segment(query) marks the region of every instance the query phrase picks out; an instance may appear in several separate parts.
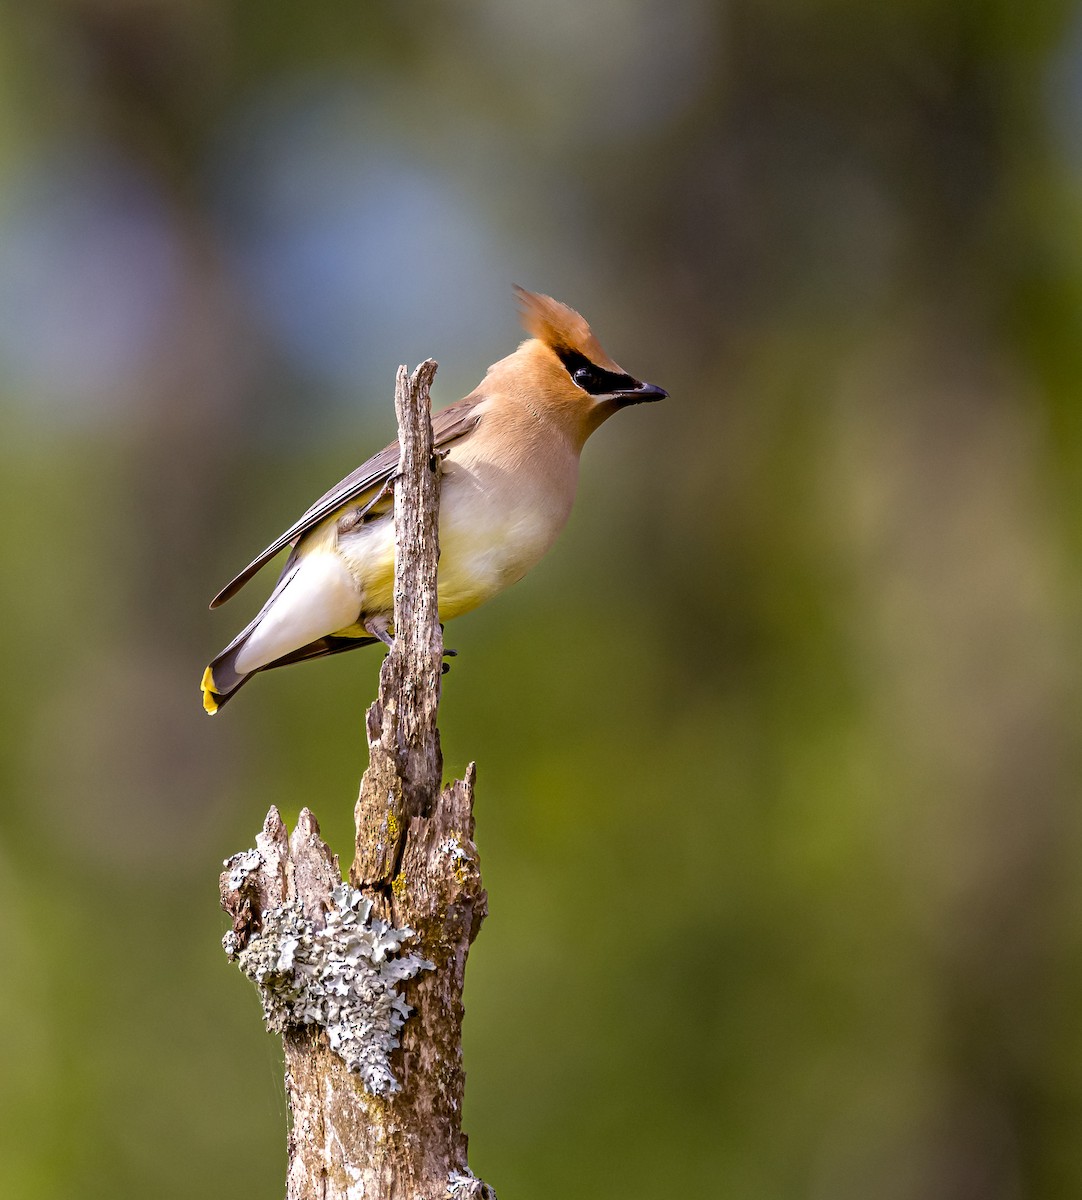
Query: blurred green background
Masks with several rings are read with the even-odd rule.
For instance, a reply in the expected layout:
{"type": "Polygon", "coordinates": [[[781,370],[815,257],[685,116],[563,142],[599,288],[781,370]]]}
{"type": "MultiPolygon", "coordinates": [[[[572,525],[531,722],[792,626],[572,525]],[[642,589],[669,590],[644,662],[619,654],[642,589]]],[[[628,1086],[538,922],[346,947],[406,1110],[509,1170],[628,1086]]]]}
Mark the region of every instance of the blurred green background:
{"type": "Polygon", "coordinates": [[[0,1195],[21,1200],[282,1195],[285,1109],[277,1042],[262,1031],[256,994],[221,955],[219,861],[252,843],[268,806],[311,807],[345,857],[379,655],[355,654],[262,677],[214,722],[198,706],[201,669],[262,601],[272,575],[214,615],[208,597],[327,486],[392,437],[395,366],[437,358],[436,405],[458,398],[518,341],[512,280],[575,304],[624,367],[671,390],[670,401],[619,415],[587,447],[577,511],[553,554],[523,585],[448,630],[461,655],[446,682],[441,722],[448,775],[479,761],[478,836],[492,912],[470,959],[466,1037],[471,1165],[505,1197],[1001,1200],[1082,1196],[1082,852],[1078,668],[1082,590],[1082,6],[1065,2],[802,0],[432,0],[286,3],[281,0],[45,0],[0,8],[0,447],[5,585],[0,590],[0,1195]]]}

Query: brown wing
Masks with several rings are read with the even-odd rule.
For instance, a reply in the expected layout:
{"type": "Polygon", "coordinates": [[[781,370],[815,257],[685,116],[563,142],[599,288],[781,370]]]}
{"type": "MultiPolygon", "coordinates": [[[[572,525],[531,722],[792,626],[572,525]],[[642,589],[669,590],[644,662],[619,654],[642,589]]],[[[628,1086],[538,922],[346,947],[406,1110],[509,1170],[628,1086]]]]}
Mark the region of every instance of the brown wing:
{"type": "MultiPolygon", "coordinates": [[[[210,607],[215,608],[230,599],[271,559],[288,545],[295,545],[301,536],[338,509],[368,492],[373,492],[373,500],[386,482],[392,478],[398,469],[400,450],[396,441],[373,456],[337,484],[312,505],[294,524],[271,543],[211,601],[210,607]]],[[[481,397],[473,394],[437,413],[432,420],[435,449],[442,449],[471,431],[480,418],[476,410],[481,397]]]]}

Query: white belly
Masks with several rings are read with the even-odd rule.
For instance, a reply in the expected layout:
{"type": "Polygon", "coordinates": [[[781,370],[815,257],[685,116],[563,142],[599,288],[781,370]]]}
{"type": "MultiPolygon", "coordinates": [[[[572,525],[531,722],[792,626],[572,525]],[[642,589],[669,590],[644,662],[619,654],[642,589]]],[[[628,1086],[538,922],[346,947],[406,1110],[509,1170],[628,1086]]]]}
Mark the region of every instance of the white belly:
{"type": "Polygon", "coordinates": [[[236,669],[243,673],[253,671],[356,620],[360,599],[354,580],[342,559],[333,549],[320,546],[301,558],[295,572],[277,595],[237,654],[236,669]]]}

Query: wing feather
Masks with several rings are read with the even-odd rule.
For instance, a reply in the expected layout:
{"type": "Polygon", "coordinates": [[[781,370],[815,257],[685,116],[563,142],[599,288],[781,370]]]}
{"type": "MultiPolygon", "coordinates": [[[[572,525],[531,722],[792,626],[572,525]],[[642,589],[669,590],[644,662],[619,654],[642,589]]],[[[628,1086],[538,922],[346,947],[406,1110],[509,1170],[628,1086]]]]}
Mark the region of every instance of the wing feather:
{"type": "MultiPolygon", "coordinates": [[[[373,456],[343,479],[320,498],[292,525],[269,545],[213,598],[209,607],[215,608],[232,598],[263,566],[288,545],[295,546],[302,536],[338,509],[368,493],[372,493],[371,502],[375,501],[382,489],[398,470],[400,450],[397,440],[373,456]]],[[[482,397],[473,394],[435,414],[432,420],[434,447],[441,450],[473,430],[480,417],[477,409],[482,397]]]]}

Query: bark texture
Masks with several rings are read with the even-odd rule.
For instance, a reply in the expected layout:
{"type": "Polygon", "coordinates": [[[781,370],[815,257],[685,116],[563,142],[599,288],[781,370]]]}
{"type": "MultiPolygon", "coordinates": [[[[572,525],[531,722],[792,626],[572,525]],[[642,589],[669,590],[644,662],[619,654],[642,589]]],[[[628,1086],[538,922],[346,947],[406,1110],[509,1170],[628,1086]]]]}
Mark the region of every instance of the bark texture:
{"type": "Polygon", "coordinates": [[[443,649],[437,610],[439,463],[433,455],[428,393],[436,365],[429,360],[410,376],[400,367],[395,391],[402,459],[395,483],[396,560],[395,641],[381,669],[379,697],[368,710],[366,725],[370,759],[356,806],[356,847],[349,885],[344,885],[337,859],[322,841],[315,817],[305,808],[291,837],[272,808],[254,850],[231,858],[221,879],[222,904],[234,919],[225,947],[261,989],[269,1027],[283,1031],[290,1114],[287,1200],[465,1200],[496,1195],[469,1172],[461,1115],[465,1079],[461,1057],[462,992],[468,949],[487,911],[472,823],[473,764],[463,780],[441,788],[442,761],[437,724],[443,649]],[[356,1053],[374,1055],[371,1070],[351,1071],[331,1042],[341,1043],[343,1025],[324,1022],[328,1004],[338,1012],[345,992],[348,1004],[370,1004],[353,1044],[356,1053]],[[413,1008],[404,1018],[399,995],[413,1008]],[[387,1045],[387,1068],[377,1059],[387,1045]],[[358,961],[368,975],[354,974],[358,961]]]}

